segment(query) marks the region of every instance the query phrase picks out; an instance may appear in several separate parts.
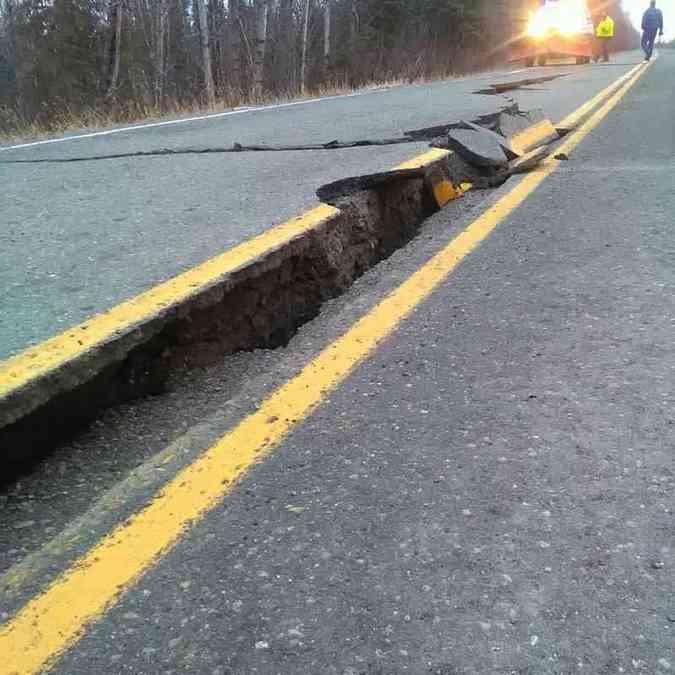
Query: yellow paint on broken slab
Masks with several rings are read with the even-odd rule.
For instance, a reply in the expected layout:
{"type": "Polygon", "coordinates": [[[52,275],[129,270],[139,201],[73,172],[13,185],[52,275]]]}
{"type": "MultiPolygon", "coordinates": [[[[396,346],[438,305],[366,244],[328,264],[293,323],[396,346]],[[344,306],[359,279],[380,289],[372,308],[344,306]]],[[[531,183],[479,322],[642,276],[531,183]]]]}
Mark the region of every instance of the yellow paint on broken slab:
{"type": "Polygon", "coordinates": [[[448,158],[451,154],[450,150],[438,149],[432,149],[395,167],[395,170],[416,169],[426,167],[434,163],[448,158]]]}
{"type": "MultiPolygon", "coordinates": [[[[429,178],[434,198],[438,207],[442,208],[450,202],[459,198],[465,194],[472,186],[469,182],[456,186],[448,177],[432,173],[429,178]]],[[[426,168],[431,168],[438,162],[448,159],[451,155],[451,151],[443,149],[433,149],[415,158],[407,161],[397,166],[395,170],[426,168]]]]}
{"type": "Polygon", "coordinates": [[[438,207],[442,208],[451,202],[463,196],[472,187],[472,183],[463,183],[459,186],[455,186],[452,181],[446,178],[440,178],[432,177],[431,181],[434,198],[438,207]]]}
{"type": "Polygon", "coordinates": [[[511,140],[512,147],[516,153],[522,155],[539,146],[557,139],[558,135],[555,127],[549,119],[544,119],[525,130],[515,135],[511,140]]]}

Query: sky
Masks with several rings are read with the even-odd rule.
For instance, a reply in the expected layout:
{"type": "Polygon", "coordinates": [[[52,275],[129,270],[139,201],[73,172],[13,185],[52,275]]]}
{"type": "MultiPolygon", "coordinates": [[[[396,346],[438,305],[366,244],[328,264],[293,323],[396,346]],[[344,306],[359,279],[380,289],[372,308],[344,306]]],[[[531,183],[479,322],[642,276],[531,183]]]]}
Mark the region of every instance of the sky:
{"type": "MultiPolygon", "coordinates": [[[[669,40],[675,39],[675,0],[657,0],[657,6],[662,10],[664,17],[665,37],[669,40]]],[[[622,0],[623,6],[629,13],[638,29],[640,28],[642,14],[649,5],[649,0],[622,0]]]]}

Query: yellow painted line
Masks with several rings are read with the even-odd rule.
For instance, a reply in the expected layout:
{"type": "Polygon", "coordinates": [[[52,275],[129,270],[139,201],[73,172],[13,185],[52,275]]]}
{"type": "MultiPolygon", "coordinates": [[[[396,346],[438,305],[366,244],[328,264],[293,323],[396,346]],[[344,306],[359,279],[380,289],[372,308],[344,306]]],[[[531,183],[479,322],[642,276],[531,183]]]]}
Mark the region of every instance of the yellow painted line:
{"type": "Polygon", "coordinates": [[[626,73],[600,92],[594,97],[588,101],[557,124],[557,127],[563,128],[568,127],[572,127],[577,124],[594,109],[613,91],[617,89],[634,76],[643,66],[642,62],[631,69],[626,73]]]}
{"type": "Polygon", "coordinates": [[[432,149],[417,157],[411,159],[395,167],[395,170],[413,169],[422,168],[428,165],[446,158],[450,156],[452,152],[442,149],[432,149]]]}
{"type": "Polygon", "coordinates": [[[558,135],[555,127],[549,119],[545,119],[533,125],[527,129],[515,135],[512,139],[512,144],[515,151],[520,154],[524,154],[546,141],[556,139],[558,135]]]}
{"type": "MultiPolygon", "coordinates": [[[[546,119],[515,135],[512,140],[513,149],[520,154],[525,154],[532,149],[546,141],[547,139],[557,137],[556,127],[552,124],[550,120],[546,119]]],[[[638,64],[625,74],[595,96],[559,123],[558,127],[571,127],[578,123],[582,118],[588,114],[613,91],[617,89],[633,75],[642,65],[638,64]]]]}
{"type": "MultiPolygon", "coordinates": [[[[148,506],[115,529],[51,584],[44,593],[30,600],[13,618],[0,628],[0,675],[27,675],[44,670],[83,635],[87,625],[101,616],[163,555],[167,553],[192,524],[218,505],[252,466],[274,450],[290,431],[322,403],[328,392],[337,386],[437,288],[459,264],[559,166],[559,162],[550,162],[527,176],[373,309],[306,366],[301,373],[276,390],[255,412],[243,420],[194,462],[179,473],[154,499],[148,506]]],[[[605,118],[644,72],[644,66],[563,143],[559,151],[569,153],[605,118]]]]}
{"type": "Polygon", "coordinates": [[[272,251],[324,223],[339,213],[335,207],[322,205],[296,218],[288,221],[188,271],[70,329],[61,334],[0,363],[0,398],[38,378],[132,328],[151,316],[204,290],[224,276],[242,268],[259,256],[272,251]]]}

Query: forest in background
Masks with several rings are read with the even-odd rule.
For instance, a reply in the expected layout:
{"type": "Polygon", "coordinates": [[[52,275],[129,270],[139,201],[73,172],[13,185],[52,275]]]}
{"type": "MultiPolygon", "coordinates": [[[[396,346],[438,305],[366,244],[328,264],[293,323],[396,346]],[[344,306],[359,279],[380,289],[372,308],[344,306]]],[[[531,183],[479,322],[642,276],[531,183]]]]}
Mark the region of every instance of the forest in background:
{"type": "MultiPolygon", "coordinates": [[[[419,80],[451,76],[507,61],[509,41],[524,30],[529,10],[537,6],[537,0],[0,0],[0,134],[43,132],[71,126],[91,126],[204,108],[213,109],[357,88],[376,83],[419,80]]],[[[617,21],[616,50],[635,46],[637,34],[621,10],[619,0],[593,0],[591,10],[596,14],[606,5],[617,21]]]]}

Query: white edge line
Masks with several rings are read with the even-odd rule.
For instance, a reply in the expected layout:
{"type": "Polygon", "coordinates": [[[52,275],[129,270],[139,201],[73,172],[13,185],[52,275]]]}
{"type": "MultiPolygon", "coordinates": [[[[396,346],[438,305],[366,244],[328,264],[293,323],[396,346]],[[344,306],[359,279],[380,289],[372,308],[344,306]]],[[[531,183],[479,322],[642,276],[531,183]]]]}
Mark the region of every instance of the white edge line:
{"type": "Polygon", "coordinates": [[[36,141],[32,142],[0,147],[0,152],[79,140],[99,137],[147,129],[195,122],[248,113],[272,110],[333,100],[360,96],[387,91],[391,88],[383,88],[372,90],[291,102],[257,107],[246,107],[222,112],[165,121],[141,124],[88,133],[36,141]]]}

